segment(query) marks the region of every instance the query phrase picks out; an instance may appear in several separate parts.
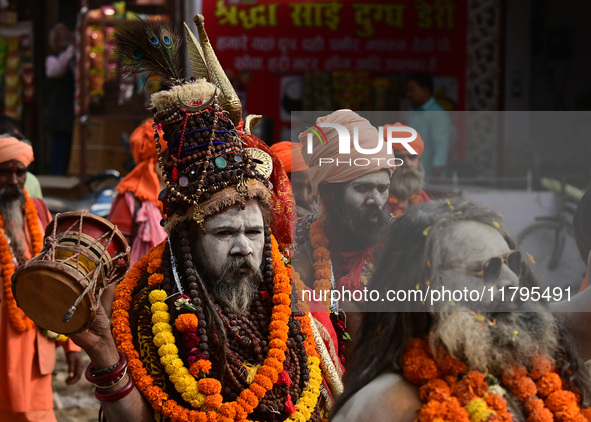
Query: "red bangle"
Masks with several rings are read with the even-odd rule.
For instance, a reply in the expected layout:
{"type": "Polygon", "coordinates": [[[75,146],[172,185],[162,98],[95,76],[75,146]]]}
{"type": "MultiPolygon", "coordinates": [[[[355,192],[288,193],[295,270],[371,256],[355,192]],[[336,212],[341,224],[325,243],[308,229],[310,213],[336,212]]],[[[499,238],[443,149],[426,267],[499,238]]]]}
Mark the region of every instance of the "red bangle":
{"type": "Polygon", "coordinates": [[[97,400],[104,402],[114,402],[119,400],[123,398],[129,394],[134,388],[134,382],[132,376],[128,374],[129,379],[123,388],[115,392],[111,393],[101,393],[96,387],[94,390],[94,394],[97,400]]]}
{"type": "Polygon", "coordinates": [[[85,376],[88,381],[93,384],[97,385],[101,385],[110,383],[116,379],[121,376],[127,367],[128,361],[127,356],[123,351],[118,351],[119,356],[120,358],[119,363],[115,369],[103,375],[97,376],[92,374],[90,370],[94,368],[91,362],[85,372],[85,376]]]}

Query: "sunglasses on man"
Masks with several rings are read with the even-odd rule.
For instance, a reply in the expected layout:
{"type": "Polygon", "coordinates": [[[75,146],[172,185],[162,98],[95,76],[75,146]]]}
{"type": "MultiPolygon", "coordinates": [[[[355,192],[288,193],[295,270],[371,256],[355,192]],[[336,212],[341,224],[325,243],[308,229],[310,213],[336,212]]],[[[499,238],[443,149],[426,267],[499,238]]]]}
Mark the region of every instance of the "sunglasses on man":
{"type": "Polygon", "coordinates": [[[474,275],[480,277],[487,285],[494,285],[499,279],[501,275],[503,264],[506,264],[513,273],[520,277],[521,275],[523,263],[523,259],[520,251],[514,250],[503,255],[490,258],[481,263],[481,269],[478,271],[473,271],[457,268],[442,268],[443,270],[459,272],[474,275]]]}

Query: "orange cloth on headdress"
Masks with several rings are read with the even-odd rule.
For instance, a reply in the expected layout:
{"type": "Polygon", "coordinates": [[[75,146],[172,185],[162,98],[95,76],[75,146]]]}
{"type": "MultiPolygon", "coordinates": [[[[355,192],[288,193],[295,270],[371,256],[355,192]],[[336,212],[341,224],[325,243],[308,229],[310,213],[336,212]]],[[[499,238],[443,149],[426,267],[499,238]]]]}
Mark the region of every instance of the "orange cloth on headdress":
{"type": "Polygon", "coordinates": [[[357,151],[353,143],[354,127],[358,128],[359,147],[366,149],[373,149],[382,141],[377,129],[366,119],[347,109],[342,109],[317,119],[315,124],[328,123],[339,124],[345,127],[350,135],[350,154],[339,155],[339,138],[337,130],[333,128],[321,128],[328,140],[322,145],[313,131],[307,130],[299,134],[299,139],[303,145],[301,150],[305,161],[309,168],[309,177],[314,191],[318,192],[317,187],[322,182],[334,183],[347,182],[369,173],[373,173],[383,169],[388,170],[391,175],[394,170],[394,163],[387,162],[394,157],[388,154],[385,145],[377,153],[369,154],[363,154],[357,151]],[[313,150],[312,154],[307,153],[308,133],[312,133],[313,150]],[[321,158],[335,160],[332,162],[324,161],[320,163],[321,158]],[[357,165],[354,160],[358,160],[357,165]],[[348,164],[351,159],[351,165],[348,164]]]}
{"type": "Polygon", "coordinates": [[[270,148],[275,152],[281,161],[287,173],[309,170],[303,158],[301,151],[302,144],[295,142],[285,141],[273,144],[270,148]]]}
{"type": "MultiPolygon", "coordinates": [[[[424,150],[424,142],[421,136],[417,130],[417,138],[413,141],[408,144],[417,152],[419,157],[421,156],[424,150]]],[[[384,125],[384,140],[388,139],[387,138],[387,128],[395,126],[402,127],[409,127],[398,122],[392,125],[384,125]]],[[[409,133],[405,132],[392,132],[392,138],[405,138],[409,137],[409,133]]],[[[407,151],[403,144],[399,143],[393,143],[392,146],[394,151],[407,151]]]]}
{"type": "MultiPolygon", "coordinates": [[[[149,119],[133,131],[130,137],[130,143],[133,157],[136,163],[136,167],[116,186],[119,193],[130,192],[141,201],[149,201],[157,204],[160,188],[160,184],[158,176],[154,168],[158,156],[156,148],[156,142],[154,138],[153,120],[149,119]]],[[[159,132],[162,151],[166,149],[167,145],[163,138],[163,133],[159,132]]]]}
{"type": "Polygon", "coordinates": [[[15,160],[21,162],[27,167],[34,161],[33,148],[29,145],[13,137],[0,138],[0,163],[15,160]]]}

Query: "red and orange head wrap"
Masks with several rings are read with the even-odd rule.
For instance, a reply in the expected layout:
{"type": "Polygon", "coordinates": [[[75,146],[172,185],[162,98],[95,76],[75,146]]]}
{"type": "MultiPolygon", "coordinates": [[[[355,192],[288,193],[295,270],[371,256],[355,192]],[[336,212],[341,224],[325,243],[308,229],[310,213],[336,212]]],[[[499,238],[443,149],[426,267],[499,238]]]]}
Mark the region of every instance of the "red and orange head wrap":
{"type": "Polygon", "coordinates": [[[29,145],[13,137],[6,138],[0,138],[0,163],[15,160],[21,162],[27,167],[34,161],[33,148],[29,145]]]}
{"type": "MultiPolygon", "coordinates": [[[[420,135],[417,130],[417,138],[411,142],[407,143],[417,152],[419,157],[421,156],[424,150],[424,143],[420,135]]],[[[384,140],[387,140],[387,135],[388,127],[409,127],[398,122],[392,125],[384,125],[384,140]]],[[[394,131],[396,132],[392,132],[392,138],[408,138],[408,132],[398,132],[394,131]]],[[[392,146],[394,151],[407,151],[403,144],[399,143],[393,143],[392,146]]]]}
{"type": "MultiPolygon", "coordinates": [[[[130,137],[130,144],[133,157],[136,163],[136,167],[121,181],[117,187],[118,192],[123,193],[127,191],[132,192],[140,201],[148,201],[156,203],[160,189],[160,182],[155,170],[155,166],[158,156],[156,148],[156,142],[154,138],[153,119],[148,119],[133,131],[130,137]]],[[[166,149],[166,141],[161,141],[163,149],[166,149]]]]}

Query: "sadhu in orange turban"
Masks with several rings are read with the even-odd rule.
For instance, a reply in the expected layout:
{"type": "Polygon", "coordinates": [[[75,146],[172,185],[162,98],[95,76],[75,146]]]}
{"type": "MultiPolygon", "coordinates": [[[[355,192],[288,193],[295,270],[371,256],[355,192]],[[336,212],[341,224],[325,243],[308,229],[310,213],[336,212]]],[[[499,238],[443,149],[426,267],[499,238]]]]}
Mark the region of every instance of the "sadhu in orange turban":
{"type": "MultiPolygon", "coordinates": [[[[130,144],[133,157],[136,163],[136,167],[118,184],[117,191],[120,193],[130,192],[141,201],[149,201],[157,204],[160,188],[160,184],[158,176],[155,170],[155,165],[158,157],[156,147],[156,143],[154,137],[153,120],[149,119],[133,131],[130,137],[130,144]]],[[[167,148],[166,142],[164,141],[162,133],[160,132],[160,140],[163,150],[167,148]]]]}
{"type": "Polygon", "coordinates": [[[318,186],[321,182],[334,183],[347,182],[364,175],[386,169],[391,175],[395,168],[395,162],[391,154],[387,153],[387,148],[376,128],[366,119],[349,109],[342,109],[317,119],[315,124],[327,123],[340,124],[349,132],[350,144],[350,154],[339,154],[339,136],[336,128],[321,128],[328,139],[322,146],[315,134],[309,137],[310,129],[300,133],[299,138],[303,145],[301,150],[305,161],[309,168],[309,176],[314,192],[318,193],[318,186]],[[355,127],[358,131],[359,146],[365,150],[375,149],[378,143],[383,143],[383,147],[379,151],[368,154],[359,152],[353,145],[355,127]],[[307,152],[309,139],[313,141],[313,150],[311,154],[307,152]],[[335,160],[332,162],[320,162],[321,158],[335,160]],[[351,161],[351,165],[342,163],[351,161]],[[340,164],[336,165],[338,159],[340,164]]]}
{"type": "Polygon", "coordinates": [[[33,148],[29,145],[13,137],[6,138],[0,138],[0,163],[15,160],[21,162],[27,167],[34,161],[33,148]]]}

